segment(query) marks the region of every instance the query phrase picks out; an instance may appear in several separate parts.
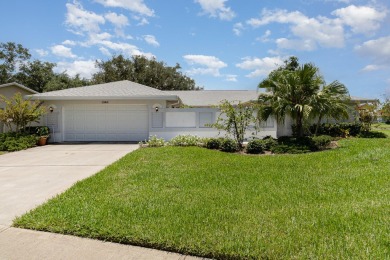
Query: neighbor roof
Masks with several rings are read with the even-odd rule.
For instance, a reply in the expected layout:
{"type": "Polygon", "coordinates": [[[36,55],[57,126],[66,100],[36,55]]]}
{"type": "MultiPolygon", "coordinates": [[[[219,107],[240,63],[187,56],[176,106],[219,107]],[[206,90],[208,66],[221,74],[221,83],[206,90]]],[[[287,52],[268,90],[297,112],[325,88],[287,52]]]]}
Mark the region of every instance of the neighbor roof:
{"type": "Polygon", "coordinates": [[[3,88],[11,86],[16,86],[29,92],[34,93],[32,94],[38,93],[38,92],[27,87],[25,87],[25,86],[15,82],[11,82],[13,83],[8,83],[0,85],[0,88],[3,88]]]}
{"type": "Polygon", "coordinates": [[[378,99],[366,98],[359,97],[353,96],[351,96],[351,100],[353,101],[360,102],[379,102],[379,100],[378,99]]]}
{"type": "Polygon", "coordinates": [[[199,107],[207,107],[219,105],[221,101],[226,100],[233,103],[238,101],[243,103],[251,101],[257,100],[259,93],[254,90],[202,90],[198,91],[164,91],[168,93],[178,96],[183,104],[188,106],[199,107]]]}
{"type": "Polygon", "coordinates": [[[130,81],[124,80],[125,81],[120,81],[95,85],[73,88],[31,95],[32,99],[39,100],[78,100],[111,99],[155,99],[174,100],[178,100],[178,97],[173,94],[168,93],[163,91],[130,81]]]}

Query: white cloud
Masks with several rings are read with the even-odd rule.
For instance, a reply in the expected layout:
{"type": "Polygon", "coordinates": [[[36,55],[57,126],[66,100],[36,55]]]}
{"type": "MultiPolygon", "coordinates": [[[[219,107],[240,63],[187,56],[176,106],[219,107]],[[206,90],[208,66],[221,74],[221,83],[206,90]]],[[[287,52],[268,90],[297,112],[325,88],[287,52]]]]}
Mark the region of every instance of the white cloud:
{"type": "Polygon", "coordinates": [[[126,9],[132,12],[134,12],[144,16],[148,16],[150,17],[154,16],[154,10],[150,9],[144,2],[143,0],[95,0],[95,2],[99,3],[106,7],[117,7],[126,9]]]}
{"type": "Polygon", "coordinates": [[[108,12],[104,17],[109,21],[116,27],[121,28],[126,26],[130,24],[129,23],[128,19],[125,15],[121,14],[119,14],[119,15],[113,12],[108,12]]]}
{"type": "Polygon", "coordinates": [[[292,40],[285,38],[280,38],[276,40],[276,45],[277,43],[278,48],[285,49],[290,49],[306,51],[312,51],[316,49],[317,47],[317,45],[315,41],[311,39],[292,39],[292,40]]]}
{"type": "Polygon", "coordinates": [[[217,77],[221,76],[220,71],[221,68],[227,67],[227,64],[222,61],[216,57],[215,56],[197,55],[187,55],[183,56],[187,63],[193,66],[197,66],[187,71],[190,75],[202,74],[200,75],[211,75],[217,77]]]}
{"type": "Polygon", "coordinates": [[[137,46],[126,43],[121,42],[117,43],[111,41],[105,40],[98,43],[103,46],[106,49],[110,49],[115,52],[118,53],[122,53],[129,56],[138,55],[144,56],[150,58],[154,57],[154,55],[150,53],[145,53],[140,50],[137,46]]]}
{"type": "Polygon", "coordinates": [[[103,55],[108,56],[112,56],[112,54],[107,48],[101,47],[99,49],[103,55]]]}
{"type": "Polygon", "coordinates": [[[61,73],[65,71],[68,75],[72,76],[72,77],[77,75],[78,74],[82,77],[87,79],[91,78],[92,74],[96,73],[98,70],[95,66],[95,61],[93,60],[82,60],[84,61],[77,60],[79,61],[67,62],[58,62],[56,67],[54,69],[56,72],[61,73]]]}
{"type": "Polygon", "coordinates": [[[386,36],[388,37],[382,37],[374,40],[370,40],[365,42],[361,45],[356,47],[355,50],[356,50],[361,54],[368,57],[377,62],[382,64],[386,64],[390,65],[390,36],[386,36]]]}
{"type": "Polygon", "coordinates": [[[281,9],[273,10],[264,9],[261,14],[261,18],[254,18],[250,19],[245,22],[255,28],[273,23],[285,24],[290,25],[290,31],[294,37],[276,39],[276,42],[279,48],[286,49],[305,50],[309,51],[317,49],[319,46],[327,48],[339,48],[344,47],[346,35],[345,30],[348,26],[352,33],[372,34],[381,27],[379,26],[386,16],[387,10],[380,11],[372,7],[366,6],[359,6],[351,5],[344,8],[337,9],[331,13],[334,17],[330,18],[322,16],[314,17],[309,17],[298,11],[289,12],[281,9]]]}
{"type": "Polygon", "coordinates": [[[44,57],[48,55],[49,53],[49,52],[43,49],[35,49],[35,52],[38,53],[39,56],[44,57]]]}
{"type": "Polygon", "coordinates": [[[278,57],[267,57],[263,58],[251,57],[247,57],[243,58],[241,63],[236,64],[236,67],[246,70],[251,70],[252,72],[245,76],[251,78],[269,75],[270,72],[278,67],[283,64],[284,60],[282,57],[276,56],[278,57]]]}
{"type": "Polygon", "coordinates": [[[278,10],[272,11],[265,9],[262,11],[262,15],[261,19],[253,18],[247,21],[248,24],[255,28],[272,23],[291,24],[291,31],[297,38],[292,40],[284,38],[277,40],[278,47],[281,48],[293,49],[297,46],[301,46],[301,43],[310,47],[309,49],[299,48],[301,50],[313,50],[317,48],[317,44],[323,47],[344,47],[344,30],[342,26],[334,20],[324,17],[310,18],[297,11],[289,12],[286,10],[278,10]]]}
{"type": "Polygon", "coordinates": [[[62,42],[63,45],[67,45],[74,46],[78,44],[74,41],[70,40],[66,40],[62,42]]]}
{"type": "Polygon", "coordinates": [[[66,3],[67,10],[65,23],[70,27],[73,33],[82,35],[84,31],[85,32],[90,33],[95,32],[95,33],[100,31],[100,25],[105,23],[104,17],[95,13],[90,11],[84,10],[80,3],[76,1],[72,3],[66,3]]]}
{"type": "Polygon", "coordinates": [[[72,52],[71,48],[65,47],[67,46],[60,45],[56,45],[52,47],[51,46],[51,50],[54,55],[67,58],[75,58],[78,57],[74,54],[72,52]]]}
{"type": "Polygon", "coordinates": [[[245,29],[243,24],[241,22],[239,23],[234,24],[233,29],[233,31],[236,36],[240,36],[242,32],[242,30],[244,30],[245,29]]]}
{"type": "Polygon", "coordinates": [[[159,47],[160,45],[158,41],[156,40],[155,36],[151,35],[144,35],[143,37],[146,43],[155,47],[159,47]]]}
{"type": "Polygon", "coordinates": [[[374,71],[382,69],[382,67],[377,65],[372,64],[365,66],[362,70],[363,72],[367,72],[374,71]]]}
{"type": "Polygon", "coordinates": [[[149,21],[144,17],[137,16],[133,15],[132,18],[137,21],[138,21],[140,22],[136,25],[141,26],[149,24],[149,21]]]}
{"type": "Polygon", "coordinates": [[[269,36],[272,34],[270,30],[266,30],[264,34],[261,37],[257,37],[256,40],[260,42],[264,42],[262,43],[268,42],[270,41],[269,36]]]}
{"type": "Polygon", "coordinates": [[[352,32],[357,33],[367,34],[369,35],[380,28],[380,22],[382,22],[386,16],[387,11],[385,10],[380,11],[368,6],[360,6],[350,5],[350,6],[333,11],[332,14],[336,16],[340,19],[342,23],[347,25],[351,27],[352,32]]]}
{"type": "Polygon", "coordinates": [[[229,82],[237,82],[237,78],[238,76],[236,75],[229,74],[225,75],[226,79],[225,80],[229,82]]]}
{"type": "Polygon", "coordinates": [[[234,12],[230,7],[226,7],[224,3],[228,0],[195,0],[196,3],[199,3],[204,13],[208,14],[212,17],[217,17],[222,20],[231,20],[235,17],[235,13],[234,12]]]}
{"type": "Polygon", "coordinates": [[[90,33],[88,41],[85,44],[86,46],[98,44],[102,41],[109,40],[113,37],[112,36],[110,33],[104,32],[103,33],[91,34],[90,33]]]}

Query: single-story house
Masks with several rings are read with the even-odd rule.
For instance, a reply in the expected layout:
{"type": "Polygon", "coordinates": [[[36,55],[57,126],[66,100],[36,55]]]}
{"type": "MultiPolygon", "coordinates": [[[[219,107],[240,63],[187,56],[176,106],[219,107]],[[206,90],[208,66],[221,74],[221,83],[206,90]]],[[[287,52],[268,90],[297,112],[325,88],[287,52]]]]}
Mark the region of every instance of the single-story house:
{"type": "MultiPolygon", "coordinates": [[[[127,81],[120,81],[109,83],[67,89],[31,95],[25,97],[41,101],[51,111],[43,118],[41,123],[51,128],[52,142],[83,141],[143,141],[154,135],[168,140],[180,134],[190,134],[205,137],[218,136],[219,132],[208,125],[215,121],[220,112],[215,107],[222,99],[246,101],[255,100],[257,96],[256,91],[163,91],[133,82],[127,81]],[[203,92],[200,96],[198,92],[203,92]]],[[[276,124],[270,119],[270,124],[261,132],[261,136],[269,135],[276,136],[276,124]]]]}
{"type": "MultiPolygon", "coordinates": [[[[19,93],[23,96],[34,94],[35,94],[39,93],[35,91],[22,85],[15,82],[11,82],[13,83],[9,83],[0,85],[0,95],[1,95],[8,99],[12,97],[17,93],[19,93]]],[[[6,130],[4,124],[0,120],[0,133],[2,133],[6,130]]],[[[4,109],[5,107],[5,103],[0,100],[0,109],[4,109]]]]}
{"type": "MultiPolygon", "coordinates": [[[[168,140],[180,134],[189,134],[204,137],[212,137],[224,134],[208,125],[215,122],[220,113],[216,107],[223,100],[247,102],[257,100],[259,93],[255,90],[240,90],[234,91],[226,90],[216,91],[212,90],[194,91],[163,91],[126,80],[115,82],[68,89],[30,95],[26,95],[26,98],[42,101],[49,111],[40,124],[49,126],[51,130],[51,142],[98,141],[143,141],[154,135],[168,140]]],[[[247,132],[247,138],[254,135],[260,138],[269,135],[275,137],[291,134],[291,122],[287,119],[284,124],[276,122],[275,118],[270,118],[267,122],[263,122],[259,131],[252,129],[247,132]]]]}

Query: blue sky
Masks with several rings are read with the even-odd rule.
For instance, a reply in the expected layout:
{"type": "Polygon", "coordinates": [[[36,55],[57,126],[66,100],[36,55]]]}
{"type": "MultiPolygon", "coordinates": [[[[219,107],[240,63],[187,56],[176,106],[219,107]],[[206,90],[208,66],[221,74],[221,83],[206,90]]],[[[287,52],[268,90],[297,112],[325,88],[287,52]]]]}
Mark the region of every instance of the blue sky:
{"type": "Polygon", "coordinates": [[[144,55],[162,60],[172,66],[178,63],[182,66],[182,71],[196,80],[197,84],[207,89],[255,89],[259,82],[291,55],[297,56],[301,62],[313,62],[319,67],[327,82],[338,80],[346,85],[353,96],[379,98],[386,93],[390,95],[390,3],[386,0],[244,0],[74,0],[70,1],[36,0],[0,1],[0,42],[13,42],[20,43],[31,51],[34,58],[57,63],[56,71],[61,72],[66,70],[71,76],[77,73],[84,77],[89,77],[97,70],[94,66],[95,60],[108,60],[113,54],[144,55]]]}

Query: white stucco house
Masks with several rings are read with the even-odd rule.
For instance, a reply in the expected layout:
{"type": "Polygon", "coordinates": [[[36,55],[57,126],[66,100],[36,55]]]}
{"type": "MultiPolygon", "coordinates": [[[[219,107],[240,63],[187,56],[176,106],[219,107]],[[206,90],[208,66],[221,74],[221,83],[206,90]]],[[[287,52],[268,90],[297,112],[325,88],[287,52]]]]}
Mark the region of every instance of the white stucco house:
{"type": "MultiPolygon", "coordinates": [[[[41,125],[47,125],[51,130],[51,142],[100,141],[143,141],[154,135],[168,140],[180,134],[189,134],[204,137],[213,137],[225,135],[208,125],[214,123],[220,113],[216,107],[223,100],[247,102],[257,100],[258,92],[254,90],[188,91],[163,91],[133,82],[127,81],[119,81],[110,83],[67,89],[43,93],[37,93],[19,84],[13,83],[14,90],[24,90],[25,97],[42,102],[48,109],[48,113],[41,119],[41,125]]],[[[262,127],[258,132],[252,129],[247,132],[247,138],[254,135],[260,138],[269,135],[275,137],[291,134],[291,121],[287,118],[283,125],[271,117],[267,122],[262,122],[262,127]]],[[[369,99],[355,99],[355,101],[369,102],[369,99]]]]}
{"type": "MultiPolygon", "coordinates": [[[[50,127],[52,134],[51,142],[98,141],[143,141],[154,135],[168,140],[180,134],[189,134],[204,137],[218,136],[219,132],[207,125],[214,122],[219,115],[219,111],[215,107],[224,99],[243,102],[256,100],[258,94],[254,91],[163,91],[128,81],[119,81],[110,83],[67,89],[56,91],[27,95],[26,98],[42,101],[50,112],[43,118],[41,123],[50,127]]],[[[258,133],[259,137],[268,135],[277,136],[277,123],[270,119],[258,133]]],[[[247,134],[252,135],[253,131],[247,134]]]]}

